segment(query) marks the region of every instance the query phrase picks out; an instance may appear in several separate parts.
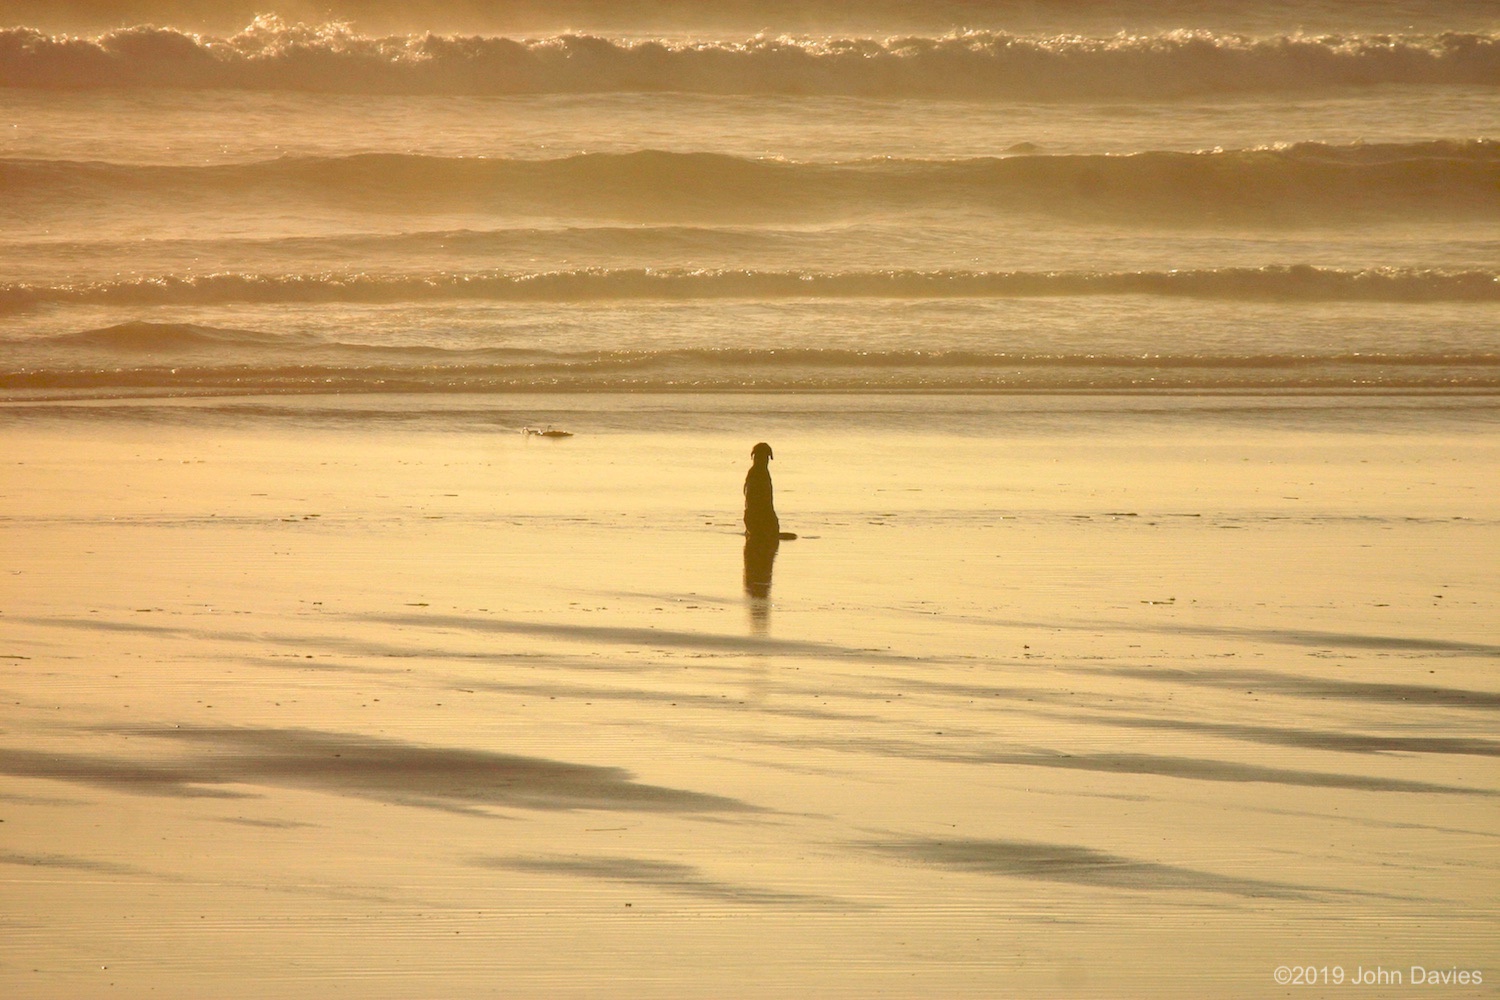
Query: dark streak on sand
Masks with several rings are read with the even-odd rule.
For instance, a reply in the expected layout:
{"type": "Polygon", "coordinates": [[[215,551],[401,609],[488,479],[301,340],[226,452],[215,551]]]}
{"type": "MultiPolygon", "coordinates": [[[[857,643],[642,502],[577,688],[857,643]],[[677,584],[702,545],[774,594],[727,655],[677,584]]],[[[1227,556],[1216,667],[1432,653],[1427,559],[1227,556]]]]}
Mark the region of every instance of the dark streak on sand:
{"type": "Polygon", "coordinates": [[[258,828],[271,829],[289,829],[310,828],[315,825],[311,823],[289,820],[273,820],[244,817],[221,817],[222,822],[258,828]]]}
{"type": "Polygon", "coordinates": [[[1283,883],[1232,877],[1177,866],[1142,861],[1073,845],[982,839],[909,839],[865,845],[877,853],[933,866],[992,875],[1077,884],[1085,886],[1144,891],[1191,891],[1217,893],[1249,898],[1315,899],[1325,891],[1283,883]]]}
{"type": "Polygon", "coordinates": [[[1500,709],[1500,693],[1448,687],[1370,682],[1293,675],[1261,670],[1225,670],[1203,671],[1161,668],[1073,668],[1071,672],[1136,678],[1154,681],[1224,689],[1254,688],[1259,691],[1299,697],[1324,698],[1335,700],[1483,709],[1500,709]]]}
{"type": "Polygon", "coordinates": [[[595,809],[695,812],[746,811],[750,806],[721,796],[635,783],[622,768],[583,765],[479,750],[430,746],[385,738],[302,729],[181,727],[143,728],[108,730],[187,743],[203,751],[167,766],[101,756],[0,749],[0,773],[81,782],[139,794],[230,797],[243,794],[206,787],[223,784],[259,784],[300,788],[449,811],[480,812],[482,806],[556,810],[595,809]]]}
{"type": "MultiPolygon", "coordinates": [[[[684,690],[652,690],[641,688],[613,688],[564,684],[525,684],[471,679],[464,682],[472,685],[474,690],[507,694],[570,699],[577,701],[614,701],[663,704],[714,709],[736,709],[747,705],[746,700],[705,693],[695,693],[684,690]]],[[[880,722],[879,716],[814,708],[804,708],[786,705],[770,705],[756,702],[752,707],[760,715],[830,722],[880,722]]]]}
{"type": "Polygon", "coordinates": [[[1278,643],[1319,647],[1347,647],[1379,650],[1460,653],[1489,657],[1500,657],[1500,645],[1451,640],[1335,632],[1298,629],[1271,629],[1177,624],[1139,629],[1188,635],[1253,639],[1278,643]]]}
{"type": "Polygon", "coordinates": [[[806,656],[845,658],[851,657],[908,661],[910,657],[894,656],[888,652],[839,646],[825,643],[647,628],[599,626],[535,622],[438,614],[414,614],[410,615],[359,616],[359,620],[402,626],[422,626],[430,628],[451,628],[490,633],[513,634],[590,643],[620,644],[644,648],[683,648],[733,653],[782,653],[806,656]]]}
{"type": "Polygon", "coordinates": [[[1260,782],[1283,785],[1365,791],[1488,796],[1500,795],[1492,790],[1377,776],[1290,769],[1204,758],[1128,753],[1071,754],[1042,748],[1006,751],[950,749],[934,743],[884,740],[857,740],[833,741],[808,739],[800,741],[802,745],[849,752],[864,752],[905,759],[942,761],[962,764],[1030,767],[1234,783],[1260,782]]]}
{"type": "MultiPolygon", "coordinates": [[[[911,662],[915,658],[878,650],[843,646],[827,643],[638,627],[619,627],[510,620],[486,617],[415,613],[411,614],[346,616],[355,621],[407,628],[414,626],[435,630],[458,630],[488,634],[510,634],[593,644],[619,645],[644,649],[683,649],[712,653],[768,655],[781,654],[824,658],[911,662]]],[[[467,659],[485,659],[474,654],[437,651],[425,646],[351,640],[324,636],[278,636],[273,634],[207,630],[129,622],[58,617],[33,616],[10,619],[40,626],[146,634],[192,639],[216,639],[264,644],[268,642],[354,654],[389,657],[440,656],[467,659]]]]}
{"type": "MultiPolygon", "coordinates": [[[[261,880],[251,881],[227,880],[218,875],[207,878],[197,878],[174,872],[153,870],[118,862],[51,853],[0,852],[0,864],[78,872],[90,875],[138,879],[167,884],[210,887],[215,892],[230,888],[249,890],[257,895],[270,892],[354,902],[410,905],[411,899],[317,883],[269,884],[261,880]]],[[[305,824],[289,824],[297,827],[305,824]]]]}
{"type": "Polygon", "coordinates": [[[981,753],[955,756],[951,759],[987,763],[1123,774],[1146,775],[1223,782],[1262,782],[1298,786],[1373,791],[1495,796],[1492,790],[1374,776],[1334,773],[1280,768],[1211,759],[1127,753],[1106,754],[1050,755],[1035,753],[981,753]]]}
{"type": "Polygon", "coordinates": [[[1500,645],[1470,641],[1284,628],[1280,629],[1231,626],[1196,625],[1182,623],[1159,624],[1108,620],[1073,621],[1065,620],[1024,620],[962,615],[953,618],[967,623],[1036,631],[1082,631],[1096,633],[1102,630],[1187,636],[1216,637],[1330,649],[1343,647],[1401,652],[1452,653],[1500,658],[1500,645]]]}
{"type": "Polygon", "coordinates": [[[1072,721],[1088,724],[1101,724],[1123,728],[1163,730],[1211,735],[1264,744],[1357,753],[1376,753],[1389,752],[1449,754],[1500,757],[1500,742],[1476,738],[1413,736],[1384,736],[1317,730],[1194,721],[1182,719],[1075,714],[1066,717],[1072,721]]]}
{"type": "Polygon", "coordinates": [[[244,798],[246,793],[202,787],[206,785],[236,780],[229,776],[216,777],[205,768],[192,766],[149,764],[110,756],[60,752],[44,752],[11,748],[0,748],[0,773],[16,777],[39,778],[80,783],[131,793],[181,797],[244,798]]]}
{"type": "Polygon", "coordinates": [[[849,909],[855,908],[855,904],[825,896],[770,890],[706,878],[697,867],[679,863],[609,856],[570,856],[566,857],[484,857],[474,859],[473,864],[482,867],[599,879],[634,885],[728,903],[760,905],[849,909]]]}
{"type": "Polygon", "coordinates": [[[135,866],[114,862],[82,858],[52,853],[38,853],[0,852],[0,864],[34,867],[44,867],[106,875],[129,877],[162,877],[157,874],[135,866]]]}

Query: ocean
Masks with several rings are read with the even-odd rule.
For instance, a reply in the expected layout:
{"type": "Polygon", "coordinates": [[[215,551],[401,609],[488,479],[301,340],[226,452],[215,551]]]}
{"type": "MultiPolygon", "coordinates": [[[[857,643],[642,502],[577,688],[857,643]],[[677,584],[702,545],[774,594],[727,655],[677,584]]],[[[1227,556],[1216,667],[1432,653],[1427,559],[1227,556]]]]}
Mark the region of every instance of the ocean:
{"type": "Polygon", "coordinates": [[[0,401],[17,406],[360,396],[368,413],[470,413],[543,393],[1135,393],[1494,394],[1500,386],[1500,17],[1487,4],[1281,5],[890,4],[836,17],[836,8],[649,6],[631,16],[607,5],[564,4],[487,28],[477,5],[401,11],[367,4],[341,23],[260,15],[236,28],[207,30],[195,8],[154,8],[110,22],[86,3],[3,27],[0,40],[0,401]]]}

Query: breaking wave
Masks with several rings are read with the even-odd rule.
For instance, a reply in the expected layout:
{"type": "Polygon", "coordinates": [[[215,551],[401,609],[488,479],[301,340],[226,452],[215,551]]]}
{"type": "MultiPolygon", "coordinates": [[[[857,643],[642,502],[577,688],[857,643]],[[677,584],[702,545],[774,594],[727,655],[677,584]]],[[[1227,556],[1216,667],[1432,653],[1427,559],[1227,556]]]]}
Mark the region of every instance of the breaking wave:
{"type": "MultiPolygon", "coordinates": [[[[482,273],[419,275],[222,273],[188,277],[170,276],[72,284],[0,283],[0,314],[52,305],[160,306],[241,303],[378,303],[411,301],[482,300],[525,302],[574,302],[624,300],[872,298],[917,299],[1139,295],[1230,300],[1282,301],[1500,302],[1500,271],[1375,268],[1355,270],[1295,265],[1159,271],[926,271],[900,270],[843,272],[655,269],[590,269],[529,273],[482,273]]],[[[77,335],[74,346],[125,347],[136,331],[128,328],[77,335]]],[[[175,334],[184,343],[220,336],[181,331],[175,334]]]]}
{"type": "Polygon", "coordinates": [[[373,347],[331,343],[310,350],[289,341],[269,352],[264,337],[235,345],[243,332],[208,333],[201,327],[132,323],[85,334],[99,344],[123,344],[122,352],[107,362],[92,364],[77,354],[64,363],[0,366],[0,393],[46,396],[162,395],[166,396],[355,393],[455,393],[541,391],[1083,391],[1364,389],[1500,389],[1500,354],[1480,352],[1245,354],[1046,354],[1018,352],[816,349],[696,349],[596,351],[550,351],[510,348],[373,347]],[[155,339],[171,359],[140,357],[143,342],[155,339]],[[217,349],[209,354],[182,350],[184,344],[201,347],[210,342],[217,349]]]}
{"type": "Polygon", "coordinates": [[[1121,155],[1018,155],[950,160],[892,159],[820,163],[650,150],[619,154],[584,154],[548,160],[434,156],[374,153],[339,157],[290,157],[240,164],[177,166],[0,158],[0,186],[14,199],[67,207],[83,200],[154,200],[175,207],[198,200],[226,206],[260,198],[280,204],[305,202],[373,212],[482,211],[501,213],[597,213],[662,222],[694,217],[752,219],[778,212],[799,216],[933,206],[1128,218],[1299,220],[1371,213],[1383,216],[1500,214],[1500,141],[1474,139],[1372,144],[1299,143],[1237,150],[1153,151],[1121,155]]]}
{"type": "Polygon", "coordinates": [[[1038,37],[986,31],[882,39],[757,37],[741,42],[627,41],[575,33],[531,39],[427,34],[367,36],[343,24],[304,25],[265,15],[234,36],[218,37],[141,24],[88,37],[52,35],[25,26],[0,30],[0,86],[67,89],[139,87],[398,94],[519,94],[675,91],[712,94],[1051,99],[1297,91],[1388,84],[1493,85],[1500,82],[1500,35],[1493,33],[1286,35],[1261,37],[1193,31],[1095,38],[1074,36],[1038,37]]]}
{"type": "Polygon", "coordinates": [[[193,324],[171,324],[134,321],[103,328],[64,334],[44,339],[43,343],[108,351],[149,353],[167,351],[252,346],[287,346],[295,343],[308,344],[317,340],[310,335],[297,337],[240,329],[223,329],[193,324]]]}

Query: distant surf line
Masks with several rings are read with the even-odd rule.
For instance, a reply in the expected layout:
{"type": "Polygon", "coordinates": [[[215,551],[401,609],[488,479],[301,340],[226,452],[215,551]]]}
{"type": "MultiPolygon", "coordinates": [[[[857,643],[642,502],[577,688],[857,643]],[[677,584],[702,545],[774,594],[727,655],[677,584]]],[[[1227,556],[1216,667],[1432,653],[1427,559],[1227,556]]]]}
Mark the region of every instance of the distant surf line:
{"type": "Polygon", "coordinates": [[[769,271],[728,269],[591,268],[528,273],[492,272],[381,275],[352,272],[273,274],[228,272],[189,276],[168,275],[107,281],[63,283],[0,282],[0,314],[12,314],[47,306],[78,305],[149,306],[245,303],[389,303],[409,301],[478,300],[529,302],[578,302],[624,300],[765,300],[867,298],[913,299],[1118,296],[1123,295],[1281,302],[1500,302],[1500,270],[1403,268],[1339,269],[1300,265],[1133,271],[971,271],[953,270],[769,271]]]}
{"type": "Polygon", "coordinates": [[[0,394],[18,402],[26,399],[314,394],[448,394],[540,392],[956,392],[960,393],[1246,391],[1500,391],[1500,353],[1180,354],[1039,354],[968,351],[916,351],[703,349],[548,352],[505,348],[457,350],[293,344],[277,347],[260,340],[237,342],[230,337],[192,339],[164,324],[154,344],[144,332],[118,349],[96,348],[0,367],[0,394]]]}
{"type": "Polygon", "coordinates": [[[123,27],[79,39],[21,26],[0,30],[0,86],[41,89],[168,88],[387,94],[522,94],[636,92],[997,99],[1168,98],[1195,95],[1325,91],[1383,84],[1492,85],[1500,82],[1500,33],[1482,32],[1245,35],[1189,29],[1103,37],[1016,34],[975,29],[938,35],[792,37],[760,35],[733,40],[627,39],[569,32],[530,38],[439,34],[365,35],[344,24],[300,24],[263,14],[236,35],[215,36],[150,25],[123,27]]]}

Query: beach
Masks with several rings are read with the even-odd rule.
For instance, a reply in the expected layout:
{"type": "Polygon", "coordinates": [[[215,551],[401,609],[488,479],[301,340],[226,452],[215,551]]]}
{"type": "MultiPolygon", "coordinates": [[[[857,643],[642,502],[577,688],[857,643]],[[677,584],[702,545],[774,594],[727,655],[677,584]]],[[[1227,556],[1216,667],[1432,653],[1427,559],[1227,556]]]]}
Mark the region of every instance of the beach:
{"type": "Polygon", "coordinates": [[[525,404],[575,434],[557,441],[524,434],[474,401],[463,420],[342,424],[327,412],[359,401],[285,398],[247,418],[222,403],[9,409],[6,424],[3,730],[0,734],[0,920],[7,996],[299,997],[324,989],[360,996],[1282,996],[1278,967],[1388,976],[1365,995],[1405,995],[1414,968],[1484,972],[1461,996],[1494,992],[1496,708],[1500,426],[1491,400],[963,397],[827,399],[756,395],[702,400],[549,396],[525,404]],[[752,425],[767,432],[784,529],[768,600],[746,594],[738,502],[752,425]]]}

